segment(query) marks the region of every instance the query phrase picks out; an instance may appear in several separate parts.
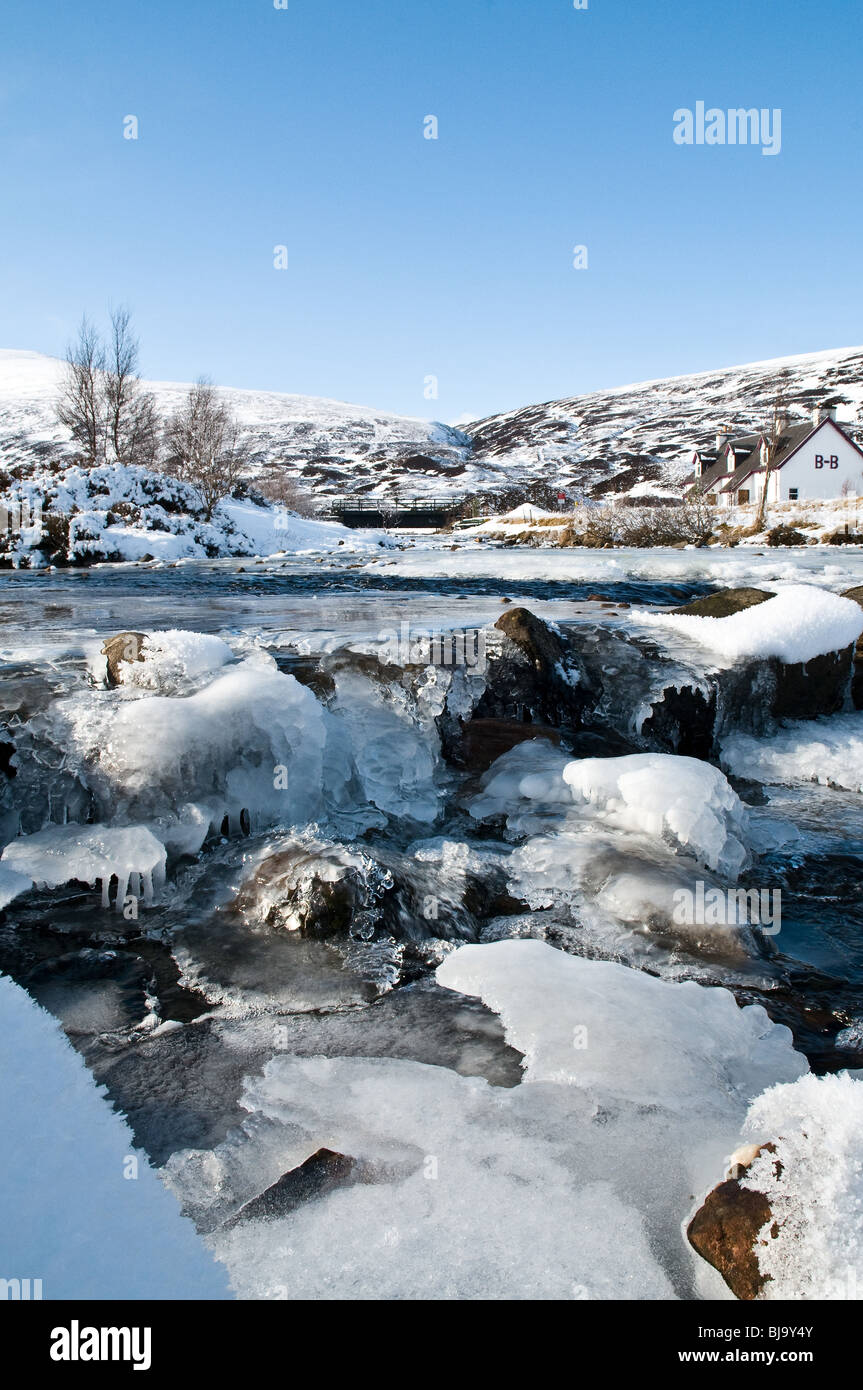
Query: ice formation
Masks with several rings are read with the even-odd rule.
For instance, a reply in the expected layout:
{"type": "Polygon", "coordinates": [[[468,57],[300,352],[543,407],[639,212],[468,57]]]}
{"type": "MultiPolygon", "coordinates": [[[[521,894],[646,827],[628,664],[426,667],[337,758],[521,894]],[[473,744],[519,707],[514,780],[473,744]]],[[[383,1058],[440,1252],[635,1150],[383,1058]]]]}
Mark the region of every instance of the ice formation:
{"type": "Polygon", "coordinates": [[[850,647],[863,632],[863,609],[853,601],[812,585],[788,584],[763,603],[723,618],[716,618],[645,611],[639,612],[639,619],[650,625],[672,629],[729,659],[775,657],[786,663],[805,663],[817,656],[850,647]]]}
{"type": "Polygon", "coordinates": [[[141,661],[121,662],[119,670],[122,685],[171,694],[217,670],[234,659],[229,646],[217,636],[182,630],[153,631],[141,644],[141,661]]]}
{"type": "Polygon", "coordinates": [[[83,1062],[63,1036],[58,1023],[5,976],[0,976],[0,1038],[6,1063],[0,1070],[0,1167],[3,1173],[0,1202],[4,1278],[26,1280],[40,1279],[43,1299],[221,1299],[229,1297],[225,1272],[214,1261],[143,1154],[135,1150],[129,1126],[100,1093],[83,1062]]]}
{"type": "Polygon", "coordinates": [[[184,821],[191,836],[196,809],[217,832],[226,816],[233,830],[239,830],[245,813],[251,828],[267,823],[307,824],[321,812],[325,734],[324,712],[312,692],[278,669],[272,659],[262,653],[249,657],[189,696],[155,695],[117,700],[76,697],[61,703],[69,759],[111,817],[126,815],[149,822],[161,817],[184,821]]]}
{"type": "Polygon", "coordinates": [[[638,832],[667,841],[687,852],[713,870],[734,878],[746,863],[747,812],[721,771],[696,759],[667,754],[638,754],[617,758],[585,759],[567,764],[562,777],[575,796],[590,804],[599,820],[615,828],[638,832]]]}
{"type": "Polygon", "coordinates": [[[727,736],[722,742],[722,762],[734,774],[764,782],[793,786],[805,782],[815,782],[852,791],[863,792],[863,713],[836,714],[829,719],[790,723],[774,735],[759,739],[740,733],[727,736]]]}
{"type": "Polygon", "coordinates": [[[42,888],[54,888],[74,880],[93,885],[100,884],[102,907],[109,907],[109,890],[112,877],[117,879],[117,887],[114,905],[118,910],[123,907],[131,883],[135,897],[152,904],[154,891],[164,883],[166,855],[165,847],[146,826],[108,827],[101,825],[85,826],[67,824],[60,826],[51,826],[37,833],[20,837],[7,845],[0,857],[4,866],[42,888]]]}
{"type": "Polygon", "coordinates": [[[246,1122],[213,1151],[175,1153],[166,1167],[168,1183],[213,1233],[210,1240],[240,1297],[435,1298],[662,1298],[693,1296],[696,1261],[680,1234],[681,1213],[735,1143],[749,1102],[766,1084],[794,1080],[807,1070],[786,1029],[772,1024],[760,1006],[740,1009],[727,991],[667,984],[619,965],[577,959],[534,940],[458,948],[439,966],[438,979],[447,989],[481,997],[501,1015],[510,1044],[525,1052],[525,1080],[511,1090],[418,1062],[357,1057],[275,1057],[245,1088],[246,1122]],[[323,1146],[356,1159],[356,1180],[285,1217],[225,1228],[225,1218],[323,1146]]]}

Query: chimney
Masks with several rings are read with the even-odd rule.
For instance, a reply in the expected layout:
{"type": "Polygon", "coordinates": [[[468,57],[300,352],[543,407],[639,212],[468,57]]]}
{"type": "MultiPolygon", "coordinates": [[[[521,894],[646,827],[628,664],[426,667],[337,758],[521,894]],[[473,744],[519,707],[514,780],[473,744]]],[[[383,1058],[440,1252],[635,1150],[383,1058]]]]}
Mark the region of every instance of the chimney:
{"type": "Polygon", "coordinates": [[[812,420],[814,425],[818,425],[826,419],[835,420],[837,411],[835,406],[831,405],[827,406],[823,405],[818,405],[813,408],[812,415],[812,420]]]}
{"type": "Polygon", "coordinates": [[[789,428],[789,417],[786,410],[781,409],[776,412],[775,421],[775,428],[777,436],[782,434],[789,428]]]}
{"type": "Polygon", "coordinates": [[[725,424],[718,426],[715,438],[715,448],[718,453],[731,437],[732,429],[730,425],[725,424]]]}

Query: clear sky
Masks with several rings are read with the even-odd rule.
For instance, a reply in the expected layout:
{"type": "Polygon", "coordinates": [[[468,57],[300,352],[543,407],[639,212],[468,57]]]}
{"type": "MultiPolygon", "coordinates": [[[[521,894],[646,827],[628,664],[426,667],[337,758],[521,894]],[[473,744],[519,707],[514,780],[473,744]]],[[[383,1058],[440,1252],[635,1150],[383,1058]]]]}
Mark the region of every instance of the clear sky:
{"type": "Polygon", "coordinates": [[[581,11],[569,0],[289,0],[287,9],[254,0],[0,0],[0,166],[0,345],[61,354],[84,309],[98,317],[110,303],[129,303],[142,341],[143,369],[152,378],[186,380],[205,373],[220,383],[324,396],[450,421],[627,382],[862,342],[861,211],[863,7],[848,0],[592,1],[581,11]],[[706,106],[782,108],[782,147],[775,157],[754,146],[675,145],[673,112],[706,106]],[[138,140],[124,139],[124,116],[138,117],[138,140]],[[588,247],[588,268],[573,269],[575,245],[588,247]],[[288,269],[274,269],[274,246],[288,247],[288,269]],[[427,115],[438,117],[438,140],[423,138],[427,115]],[[438,377],[438,399],[423,395],[428,376],[438,377]]]}

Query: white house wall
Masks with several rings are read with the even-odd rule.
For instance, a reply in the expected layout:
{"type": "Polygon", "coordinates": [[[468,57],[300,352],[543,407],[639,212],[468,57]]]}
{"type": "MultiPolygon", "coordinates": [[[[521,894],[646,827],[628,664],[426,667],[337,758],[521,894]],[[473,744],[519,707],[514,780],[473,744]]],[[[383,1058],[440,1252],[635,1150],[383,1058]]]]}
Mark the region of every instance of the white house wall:
{"type": "Polygon", "coordinates": [[[797,488],[797,499],[803,501],[836,499],[848,494],[863,495],[863,455],[828,421],[810,436],[791,458],[770,477],[770,499],[776,501],[788,501],[790,490],[797,488]]]}

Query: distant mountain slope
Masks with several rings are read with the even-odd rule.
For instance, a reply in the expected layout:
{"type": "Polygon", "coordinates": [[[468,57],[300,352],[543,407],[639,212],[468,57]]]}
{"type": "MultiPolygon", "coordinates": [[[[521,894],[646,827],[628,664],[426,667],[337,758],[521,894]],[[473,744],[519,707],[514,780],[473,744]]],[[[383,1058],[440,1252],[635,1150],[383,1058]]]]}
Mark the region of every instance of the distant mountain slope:
{"type": "MultiPolygon", "coordinates": [[[[839,421],[863,426],[863,348],[847,348],[621,387],[526,407],[456,428],[318,398],[224,388],[223,394],[254,440],[256,474],[283,467],[323,497],[397,490],[404,496],[451,495],[530,484],[558,486],[569,495],[649,491],[652,486],[675,485],[687,470],[694,446],[709,446],[717,425],[727,422],[742,432],[768,424],[779,379],[783,378],[791,418],[806,418],[815,404],[837,405],[839,421]]],[[[52,414],[63,363],[33,352],[0,350],[0,469],[46,460],[68,443],[52,414]]],[[[176,408],[187,388],[181,383],[149,383],[164,413],[176,408]]]]}
{"type": "Polygon", "coordinates": [[[863,425],[863,348],[858,347],[774,360],[703,373],[637,384],[528,407],[465,425],[475,453],[486,465],[505,460],[509,468],[558,482],[567,491],[628,491],[642,480],[676,481],[688,471],[693,449],[711,446],[717,425],[727,423],[741,433],[769,425],[778,385],[782,382],[791,420],[809,418],[815,404],[836,405],[840,422],[863,425]]]}

